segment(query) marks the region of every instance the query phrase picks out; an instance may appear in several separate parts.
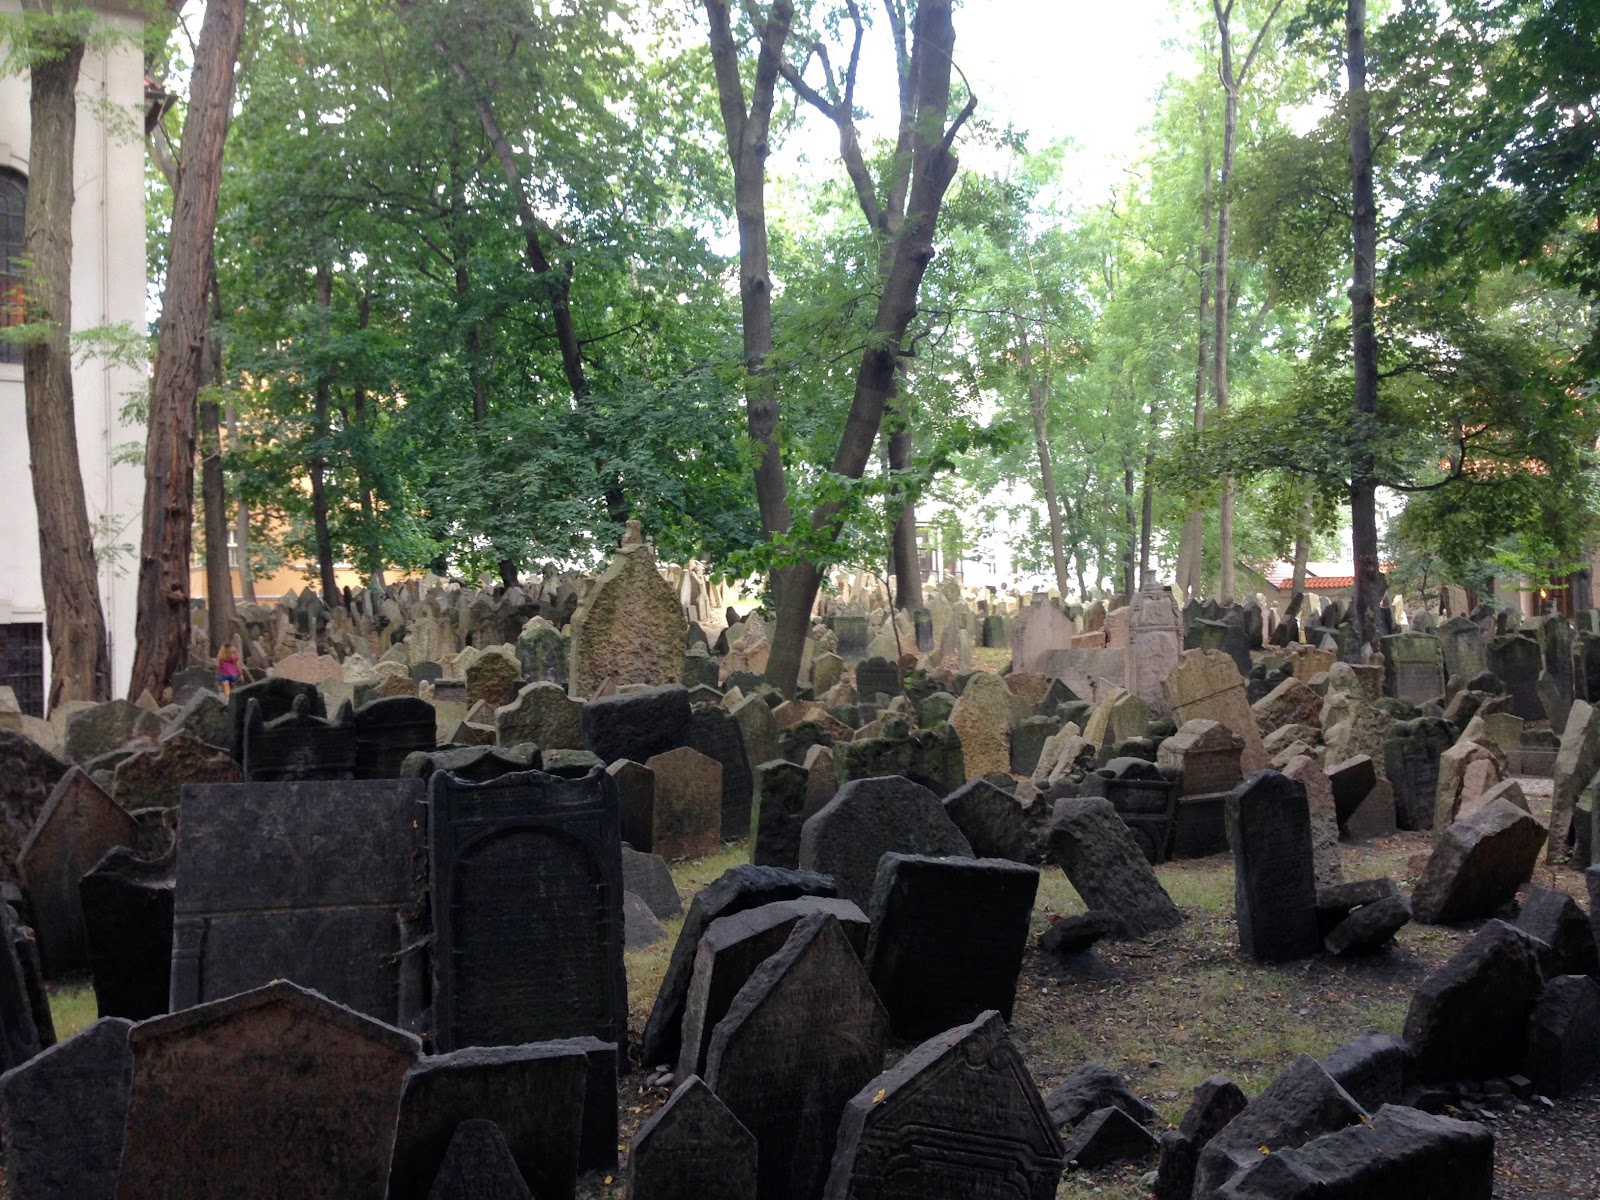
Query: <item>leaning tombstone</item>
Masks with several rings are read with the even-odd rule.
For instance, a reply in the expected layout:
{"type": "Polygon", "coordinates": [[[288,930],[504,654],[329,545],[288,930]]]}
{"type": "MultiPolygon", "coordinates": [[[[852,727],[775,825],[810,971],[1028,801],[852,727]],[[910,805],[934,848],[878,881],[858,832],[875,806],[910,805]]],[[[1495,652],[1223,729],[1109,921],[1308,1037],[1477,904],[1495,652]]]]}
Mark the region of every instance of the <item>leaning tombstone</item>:
{"type": "Polygon", "coordinates": [[[655,785],[654,773],[642,763],[622,759],[611,762],[607,768],[618,794],[622,836],[623,841],[641,853],[654,853],[655,785]]]}
{"type": "Polygon", "coordinates": [[[752,974],[715,1030],[708,1052],[706,1082],[758,1141],[758,1200],[810,1200],[820,1194],[827,1178],[835,1137],[845,1105],[880,1070],[888,1039],[888,1018],[850,944],[833,916],[820,914],[802,919],[783,947],[752,974]]]}
{"type": "Polygon", "coordinates": [[[619,1056],[625,1052],[627,1010],[624,972],[620,816],[614,783],[603,770],[595,770],[580,779],[561,779],[534,770],[473,784],[443,772],[431,779],[429,830],[432,908],[435,931],[433,953],[435,1044],[441,1051],[476,1045],[503,1045],[587,1035],[618,1045],[619,1056]]]}
{"type": "Polygon", "coordinates": [[[1110,802],[1103,798],[1072,798],[1057,801],[1049,845],[1052,858],[1060,865],[1089,909],[1110,911],[1116,919],[1121,937],[1135,938],[1177,927],[1184,919],[1110,802]]]}
{"type": "Polygon", "coordinates": [[[23,838],[32,827],[58,783],[71,767],[21,733],[0,727],[0,814],[4,819],[0,821],[0,879],[13,880],[17,878],[17,857],[23,838]]]}
{"type": "Polygon", "coordinates": [[[1064,1165],[1061,1140],[1022,1057],[1010,1040],[1000,1015],[992,1010],[924,1042],[893,1067],[866,1084],[845,1106],[824,1198],[828,1200],[866,1200],[870,1197],[905,1196],[928,1200],[965,1200],[977,1196],[1013,1197],[1017,1200],[1053,1200],[1064,1165]]]}
{"type": "MultiPolygon", "coordinates": [[[[753,783],[752,770],[754,764],[747,752],[743,733],[737,719],[718,705],[700,704],[693,707],[689,745],[703,756],[720,764],[720,835],[731,840],[748,834],[753,783]]],[[[766,706],[759,698],[752,698],[752,702],[766,706]]]]}
{"type": "Polygon", "coordinates": [[[804,767],[780,758],[756,766],[750,819],[751,861],[756,864],[793,868],[798,866],[801,833],[804,821],[809,815],[806,805],[810,775],[804,767]]]}
{"type": "Polygon", "coordinates": [[[409,779],[197,786],[185,787],[177,859],[171,1002],[174,1011],[249,990],[277,979],[288,979],[369,1016],[406,1029],[419,1019],[423,1001],[423,932],[417,915],[421,900],[416,874],[425,823],[425,790],[419,781],[409,779]]]}
{"type": "Polygon", "coordinates": [[[168,1012],[173,938],[175,874],[173,859],[144,860],[127,848],[110,850],[80,881],[79,890],[84,917],[88,957],[99,1016],[141,1020],[168,1012]]]}
{"type": "Polygon", "coordinates": [[[204,1193],[239,1200],[277,1200],[292,1196],[336,1196],[353,1200],[383,1200],[402,1078],[420,1055],[420,1040],[284,980],[270,985],[139,1024],[130,1035],[135,1063],[117,1193],[119,1200],[204,1193]]]}
{"type": "Polygon", "coordinates": [[[841,787],[833,798],[801,826],[800,868],[832,875],[841,895],[862,904],[869,903],[881,856],[887,852],[971,857],[971,847],[944,810],[936,794],[902,776],[852,780],[841,787]]]}
{"type": "Polygon", "coordinates": [[[689,1076],[679,1084],[665,1105],[640,1126],[628,1153],[627,1188],[628,1200],[748,1200],[757,1195],[757,1145],[754,1137],[699,1076],[689,1076]]]}
{"type": "Polygon", "coordinates": [[[1311,821],[1305,785],[1276,771],[1261,771],[1246,778],[1230,793],[1227,804],[1228,833],[1235,866],[1235,912],[1240,950],[1259,962],[1276,962],[1317,955],[1322,945],[1315,912],[1316,884],[1314,875],[1311,821]]]}

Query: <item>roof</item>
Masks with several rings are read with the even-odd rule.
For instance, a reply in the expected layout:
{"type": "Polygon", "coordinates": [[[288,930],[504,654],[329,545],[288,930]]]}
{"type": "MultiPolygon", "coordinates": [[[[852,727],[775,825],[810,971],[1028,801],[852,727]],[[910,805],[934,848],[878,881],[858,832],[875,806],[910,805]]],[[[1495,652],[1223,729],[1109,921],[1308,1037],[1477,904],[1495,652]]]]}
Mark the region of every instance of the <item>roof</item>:
{"type": "MultiPolygon", "coordinates": [[[[1308,562],[1306,566],[1305,587],[1307,591],[1326,591],[1352,588],[1355,582],[1353,564],[1346,562],[1308,562]]],[[[1275,589],[1281,591],[1287,590],[1292,580],[1294,568],[1292,563],[1277,561],[1270,564],[1263,573],[1265,579],[1275,589]]]]}

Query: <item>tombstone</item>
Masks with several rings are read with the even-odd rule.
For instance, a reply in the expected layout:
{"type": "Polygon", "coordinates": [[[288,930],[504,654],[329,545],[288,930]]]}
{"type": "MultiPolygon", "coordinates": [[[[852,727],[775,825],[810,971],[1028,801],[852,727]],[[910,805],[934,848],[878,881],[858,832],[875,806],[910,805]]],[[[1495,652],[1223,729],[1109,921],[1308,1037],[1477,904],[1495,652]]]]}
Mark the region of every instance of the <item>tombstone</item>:
{"type": "Polygon", "coordinates": [[[1053,1200],[1064,1163],[1060,1137],[1021,1056],[1008,1037],[1000,1014],[992,1011],[931,1038],[865,1086],[845,1107],[826,1191],[825,1200],[865,1200],[869,1197],[907,1196],[930,1200],[966,1200],[977,1196],[1014,1197],[1020,1200],[1053,1200]]]}
{"type": "Polygon", "coordinates": [[[511,704],[519,691],[520,665],[512,658],[493,650],[480,655],[464,668],[467,702],[471,705],[480,701],[495,709],[511,704]]]}
{"type": "Polygon", "coordinates": [[[517,656],[522,677],[534,682],[550,682],[566,688],[569,681],[570,639],[547,621],[539,619],[529,622],[520,632],[515,643],[517,656]]]}
{"type": "Polygon", "coordinates": [[[1104,797],[1110,801],[1147,860],[1153,865],[1168,860],[1173,836],[1179,783],[1177,769],[1130,757],[1116,757],[1084,778],[1079,790],[1081,797],[1104,797]]]}
{"type": "Polygon", "coordinates": [[[582,1051],[570,1046],[546,1043],[469,1048],[425,1057],[409,1069],[400,1085],[399,1110],[389,1170],[388,1200],[424,1200],[445,1158],[454,1131],[466,1120],[487,1119],[499,1129],[523,1180],[536,1196],[572,1196],[578,1176],[588,1063],[582,1051]]]}
{"type": "Polygon", "coordinates": [[[122,699],[97,704],[70,714],[67,719],[63,747],[66,758],[74,762],[82,763],[126,744],[135,735],[136,727],[146,713],[130,700],[122,699]]]}
{"type": "Polygon", "coordinates": [[[623,885],[626,893],[634,894],[643,901],[657,919],[666,920],[683,915],[682,902],[667,863],[658,855],[636,851],[625,843],[622,848],[623,885]]]}
{"type": "Polygon", "coordinates": [[[534,1200],[498,1126],[491,1120],[476,1118],[461,1122],[451,1136],[438,1171],[427,1194],[428,1200],[534,1200]]]}
{"type": "Polygon", "coordinates": [[[364,780],[377,779],[398,779],[405,757],[415,751],[432,752],[437,746],[435,709],[427,701],[409,697],[376,699],[355,709],[352,716],[355,739],[355,778],[364,780]]]}
{"type": "Polygon", "coordinates": [[[889,1013],[893,1034],[900,1039],[917,1040],[972,1020],[991,1008],[1010,1021],[1039,878],[1038,868],[1000,859],[944,859],[890,852],[880,862],[870,908],[872,931],[865,962],[874,987],[889,1013]]]}
{"type": "Polygon", "coordinates": [[[179,837],[170,1004],[174,1012],[285,978],[367,1015],[406,1029],[417,1019],[423,1006],[423,930],[415,913],[422,899],[415,864],[422,851],[425,789],[415,780],[186,786],[179,837]]]}
{"type": "Polygon", "coordinates": [[[643,853],[654,853],[655,779],[653,772],[641,763],[619,759],[607,766],[607,773],[611,776],[618,795],[622,838],[626,844],[643,853]]]}
{"type": "Polygon", "coordinates": [[[919,607],[913,613],[915,645],[917,650],[922,653],[929,653],[935,649],[932,615],[927,608],[919,607]]]}
{"type": "Polygon", "coordinates": [[[1044,671],[1054,652],[1071,648],[1078,631],[1076,624],[1067,614],[1052,603],[1030,608],[1025,623],[1013,639],[1013,670],[1021,672],[1044,671]]]}
{"type": "Polygon", "coordinates": [[[1570,1096],[1580,1091],[1600,1073],[1600,987],[1586,974],[1560,974],[1548,981],[1530,1017],[1527,1071],[1540,1095],[1549,1097],[1570,1096]]]}
{"type": "Polygon", "coordinates": [[[1420,1082],[1463,1079],[1481,1080],[1522,1069],[1530,1017],[1543,986],[1535,940],[1501,920],[1490,920],[1463,946],[1414,990],[1402,1033],[1414,1055],[1406,1077],[1420,1082]]]}
{"type": "Polygon", "coordinates": [[[1543,666],[1543,654],[1538,640],[1524,633],[1512,633],[1496,637],[1487,646],[1487,669],[1493,673],[1511,695],[1511,712],[1525,720],[1544,720],[1548,716],[1538,690],[1538,679],[1543,666]]]}
{"type": "Polygon", "coordinates": [[[860,908],[851,901],[826,897],[804,896],[789,900],[777,901],[711,921],[699,940],[685,1005],[677,1070],[679,1077],[704,1074],[711,1037],[744,985],[759,966],[782,948],[798,921],[818,913],[836,918],[859,959],[866,955],[871,923],[860,908]]]}
{"type": "Polygon", "coordinates": [[[584,703],[581,713],[582,743],[608,764],[622,758],[642,763],[652,757],[690,744],[692,718],[689,693],[682,685],[673,684],[592,699],[584,703]]]}
{"type": "Polygon", "coordinates": [[[836,652],[846,665],[860,662],[866,656],[869,637],[868,618],[863,615],[841,614],[832,618],[830,624],[838,639],[836,652]]]}
{"type": "Polygon", "coordinates": [[[1241,767],[1246,773],[1261,769],[1268,764],[1260,734],[1246,696],[1244,679],[1229,656],[1214,650],[1189,650],[1184,653],[1182,661],[1168,676],[1163,685],[1175,719],[1180,725],[1197,718],[1216,720],[1243,739],[1244,747],[1241,757],[1241,767]]]}
{"type": "Polygon", "coordinates": [[[61,779],[71,767],[23,734],[0,727],[0,880],[13,881],[17,879],[17,858],[23,841],[61,779]]]}
{"type": "MultiPolygon", "coordinates": [[[[719,706],[702,704],[693,707],[689,744],[703,756],[720,764],[720,832],[722,837],[733,839],[748,835],[753,787],[752,768],[754,764],[748,755],[741,726],[734,716],[719,706]]],[[[767,707],[759,697],[753,697],[745,702],[767,707]]]]}
{"type": "Polygon", "coordinates": [[[1380,638],[1385,670],[1384,694],[1419,704],[1443,697],[1445,693],[1443,660],[1439,638],[1418,634],[1398,634],[1380,638]]]}
{"type": "Polygon", "coordinates": [[[503,746],[533,743],[546,752],[557,749],[579,749],[585,744],[580,726],[581,705],[555,683],[537,682],[520,688],[514,700],[495,709],[494,719],[497,743],[503,746]]]}
{"type": "Polygon", "coordinates": [[[482,782],[508,774],[541,768],[542,754],[537,746],[529,744],[515,747],[497,747],[490,745],[450,746],[429,753],[413,752],[402,765],[402,777],[429,780],[437,773],[447,772],[472,782],[482,782]]]}
{"type": "Polygon", "coordinates": [[[1514,896],[1520,886],[1532,877],[1539,853],[1546,843],[1547,831],[1538,819],[1505,799],[1491,798],[1440,832],[1413,894],[1414,917],[1423,924],[1441,924],[1491,915],[1514,896]]]}
{"type": "MultiPolygon", "coordinates": [[[[756,694],[731,707],[731,713],[740,730],[748,762],[751,768],[780,757],[780,733],[774,712],[762,695],[756,694]]],[[[725,836],[742,836],[747,830],[747,812],[730,826],[725,825],[725,836]]]]}
{"type": "Polygon", "coordinates": [[[681,1043],[681,1027],[699,941],[714,920],[771,903],[806,896],[834,897],[837,893],[832,878],[810,872],[744,864],[730,869],[693,897],[650,1014],[641,1043],[641,1061],[650,1066],[676,1063],[681,1043]]]}
{"type": "Polygon", "coordinates": [[[44,973],[52,978],[88,965],[88,946],[79,882],[111,849],[134,844],[138,832],[133,818],[107,796],[79,767],[72,767],[54,788],[22,846],[18,861],[19,876],[28,896],[33,927],[38,938],[44,973]]]}
{"type": "Polygon", "coordinates": [[[1180,614],[1170,591],[1160,585],[1148,585],[1137,594],[1128,621],[1128,647],[1124,659],[1123,688],[1143,700],[1155,715],[1168,716],[1168,704],[1162,685],[1167,676],[1181,661],[1183,650],[1180,614]]]}
{"type": "Polygon", "coordinates": [[[1554,729],[1564,728],[1574,697],[1574,677],[1571,627],[1563,615],[1553,614],[1543,618],[1534,625],[1532,632],[1541,649],[1545,673],[1540,682],[1540,691],[1545,713],[1554,729]]]}
{"type": "Polygon", "coordinates": [[[1120,936],[1134,938],[1176,927],[1183,922],[1183,913],[1174,905],[1109,800],[1100,797],[1072,798],[1057,801],[1049,844],[1051,857],[1061,866],[1089,909],[1108,910],[1118,919],[1120,936]]]}
{"type": "MultiPolygon", "coordinates": [[[[1400,829],[1416,831],[1432,828],[1438,788],[1440,756],[1454,743],[1455,733],[1449,724],[1440,718],[1423,717],[1393,725],[1385,742],[1386,775],[1394,790],[1396,824],[1400,829]]],[[[1347,813],[1341,813],[1341,823],[1349,818],[1347,813]]]]}
{"type": "Polygon", "coordinates": [[[969,780],[959,736],[947,723],[931,729],[913,729],[899,717],[886,718],[881,733],[875,737],[857,737],[851,741],[834,744],[833,755],[837,778],[841,784],[856,780],[895,775],[904,777],[940,795],[948,794],[969,780]]]}
{"type": "Polygon", "coordinates": [[[1246,778],[1230,793],[1227,804],[1228,833],[1235,866],[1235,912],[1240,950],[1258,962],[1278,962],[1316,955],[1322,946],[1315,913],[1316,892],[1309,807],[1304,784],[1274,771],[1260,771],[1246,778]]]}
{"type": "Polygon", "coordinates": [[[811,683],[817,695],[821,695],[838,683],[842,677],[845,662],[839,655],[831,653],[821,653],[814,657],[811,664],[811,683]]]}
{"type": "Polygon", "coordinates": [[[420,1055],[420,1041],[414,1036],[364,1016],[285,980],[140,1024],[130,1034],[135,1063],[117,1194],[120,1200],[192,1195],[196,1189],[233,1200],[274,1200],[290,1196],[337,1196],[354,1200],[383,1200],[402,1078],[420,1055]]]}
{"type": "Polygon", "coordinates": [[[669,861],[709,857],[721,850],[722,815],[725,810],[723,779],[725,768],[711,757],[691,747],[683,747],[652,757],[645,765],[654,779],[649,848],[669,861]]]}
{"type": "Polygon", "coordinates": [[[800,867],[832,875],[841,895],[863,905],[870,901],[880,858],[887,852],[971,857],[971,846],[946,814],[936,794],[900,775],[845,782],[830,802],[803,823],[801,835],[800,867]]]}
{"type": "Polygon", "coordinates": [[[597,698],[607,680],[619,688],[628,683],[652,687],[681,682],[687,621],[670,584],[660,575],[651,549],[637,538],[637,527],[632,525],[628,536],[577,606],[570,622],[571,645],[570,690],[575,697],[597,698]]]}
{"type": "Polygon", "coordinates": [[[353,779],[356,755],[354,726],[346,723],[348,707],[333,722],[313,715],[313,707],[305,697],[295,697],[293,711],[270,721],[264,719],[259,702],[251,702],[243,729],[242,767],[247,780],[255,783],[353,779]]]}
{"type": "Polygon", "coordinates": [[[810,775],[804,767],[790,761],[780,759],[764,763],[756,768],[750,822],[751,844],[751,862],[755,864],[794,868],[798,866],[801,831],[804,821],[811,814],[807,809],[810,775]]]}
{"type": "Polygon", "coordinates": [[[856,667],[856,691],[863,701],[868,701],[878,693],[893,697],[902,694],[902,678],[898,663],[888,658],[875,657],[862,660],[856,667]]]}
{"type": "Polygon", "coordinates": [[[133,1057],[129,1044],[130,1021],[110,1018],[99,1020],[67,1040],[49,1048],[0,1077],[0,1132],[6,1148],[6,1183],[11,1200],[114,1200],[133,1073],[133,1057]]]}
{"type": "Polygon", "coordinates": [[[175,873],[171,859],[153,861],[139,858],[131,849],[119,848],[109,852],[80,880],[79,891],[84,919],[88,957],[99,1016],[141,1020],[168,1012],[173,938],[175,873]]]}
{"type": "Polygon", "coordinates": [[[1176,767],[1179,774],[1178,801],[1174,816],[1171,849],[1172,858],[1198,857],[1220,852],[1227,847],[1224,809],[1226,796],[1242,778],[1240,762],[1244,746],[1243,739],[1218,721],[1198,719],[1187,722],[1158,746],[1158,763],[1176,767]]]}
{"type": "Polygon", "coordinates": [[[628,1151],[627,1194],[630,1200],[748,1200],[757,1194],[757,1142],[752,1134],[698,1076],[689,1076],[679,1084],[665,1105],[641,1125],[628,1151]]]}
{"type": "Polygon", "coordinates": [[[1044,860],[1049,828],[1049,806],[1040,798],[1025,806],[1016,796],[1000,789],[986,779],[974,779],[950,794],[942,802],[946,813],[965,837],[978,857],[1008,859],[1015,862],[1036,863],[1044,860]]]}
{"type": "Polygon", "coordinates": [[[245,725],[251,702],[259,706],[262,722],[269,722],[295,712],[295,698],[305,696],[308,716],[326,718],[326,711],[323,697],[315,685],[277,678],[268,678],[254,683],[234,687],[228,699],[228,721],[231,732],[229,749],[236,760],[243,761],[245,725]]]}
{"type": "Polygon", "coordinates": [[[474,1045],[504,1045],[586,1035],[617,1045],[619,1058],[625,1053],[627,1009],[624,971],[620,815],[614,781],[597,769],[581,779],[567,780],[532,771],[474,784],[444,772],[431,780],[429,829],[432,911],[436,935],[433,949],[435,1044],[441,1052],[474,1045]]]}
{"type": "Polygon", "coordinates": [[[814,1200],[826,1180],[840,1118],[848,1101],[880,1070],[888,1039],[888,1017],[837,921],[825,913],[800,920],[782,949],[765,961],[747,981],[713,1035],[707,1058],[707,1084],[758,1141],[758,1200],[814,1200]]]}

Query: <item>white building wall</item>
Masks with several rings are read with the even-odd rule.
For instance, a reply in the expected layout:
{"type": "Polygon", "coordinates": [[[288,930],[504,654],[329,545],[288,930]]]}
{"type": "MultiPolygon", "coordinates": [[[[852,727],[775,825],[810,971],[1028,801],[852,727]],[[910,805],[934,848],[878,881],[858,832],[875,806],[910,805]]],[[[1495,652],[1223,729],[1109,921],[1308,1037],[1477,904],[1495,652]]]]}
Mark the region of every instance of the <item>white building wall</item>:
{"type": "MultiPolygon", "coordinates": [[[[73,323],[76,330],[123,324],[142,336],[145,330],[144,81],[139,19],[110,10],[104,19],[122,35],[111,49],[87,53],[81,70],[75,151],[74,256],[72,276],[73,323]]],[[[133,658],[137,557],[143,478],[139,464],[115,464],[118,447],[134,442],[142,453],[145,436],[143,423],[125,424],[120,413],[130,397],[147,390],[146,371],[93,356],[76,362],[74,369],[75,414],[88,513],[98,547],[129,545],[134,552],[117,554],[100,569],[100,587],[110,641],[113,689],[118,696],[125,694],[133,658]]],[[[21,364],[0,363],[0,623],[43,622],[44,610],[26,431],[21,364]]],[[[29,152],[28,83],[24,77],[0,76],[0,163],[26,175],[29,152]]],[[[17,12],[19,0],[0,0],[0,11],[17,12]]]]}

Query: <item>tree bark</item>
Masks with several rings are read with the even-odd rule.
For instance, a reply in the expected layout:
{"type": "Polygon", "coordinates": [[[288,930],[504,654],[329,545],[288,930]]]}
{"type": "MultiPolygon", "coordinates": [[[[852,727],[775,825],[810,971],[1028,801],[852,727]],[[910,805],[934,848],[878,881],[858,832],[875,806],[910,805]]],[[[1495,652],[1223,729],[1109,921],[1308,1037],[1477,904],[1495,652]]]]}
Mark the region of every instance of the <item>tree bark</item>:
{"type": "MultiPolygon", "coordinates": [[[[339,607],[341,600],[335,573],[333,546],[329,526],[325,478],[327,464],[326,448],[330,438],[330,407],[331,381],[327,367],[318,370],[314,388],[314,416],[313,433],[315,448],[309,460],[309,468],[315,547],[324,602],[331,608],[339,607]]],[[[316,304],[322,336],[330,337],[331,291],[331,270],[325,265],[318,265],[315,276],[316,304]]]]}
{"type": "MultiPolygon", "coordinates": [[[[1025,323],[1019,315],[1016,319],[1020,363],[1028,379],[1030,407],[1040,474],[1040,482],[1049,518],[1053,569],[1059,594],[1064,598],[1071,590],[1065,546],[1060,500],[1056,488],[1047,428],[1049,389],[1048,377],[1035,371],[1031,343],[1025,323]]],[[[1045,348],[1048,358],[1048,344],[1045,348]]]]}
{"type": "MultiPolygon", "coordinates": [[[[1197,434],[1204,431],[1209,378],[1209,339],[1212,335],[1211,289],[1212,281],[1212,163],[1210,147],[1207,142],[1203,162],[1201,211],[1203,226],[1199,252],[1200,297],[1198,310],[1194,416],[1194,427],[1197,434]]],[[[1181,596],[1188,600],[1203,590],[1204,512],[1197,508],[1191,514],[1180,536],[1180,548],[1176,582],[1181,596]]]]}
{"type": "Polygon", "coordinates": [[[1131,604],[1136,585],[1135,574],[1139,528],[1135,499],[1136,493],[1135,471],[1131,463],[1124,461],[1124,515],[1125,525],[1123,541],[1123,572],[1122,591],[1124,604],[1131,604]]]}
{"type": "MultiPolygon", "coordinates": [[[[915,502],[904,484],[896,484],[890,494],[890,503],[900,505],[891,537],[897,609],[912,610],[922,607],[924,600],[917,539],[915,502]]],[[[913,435],[906,413],[909,402],[902,387],[897,386],[890,415],[894,425],[887,438],[888,464],[891,472],[903,472],[913,465],[913,435]]]]}
{"type": "Polygon", "coordinates": [[[23,347],[24,403],[51,668],[46,712],[67,700],[109,701],[111,693],[109,654],[93,542],[78,451],[70,351],[73,181],[76,116],[75,92],[85,48],[82,40],[73,40],[31,63],[29,188],[24,221],[25,266],[24,321],[45,327],[44,336],[29,340],[23,347]]]}
{"type": "Polygon", "coordinates": [[[1313,514],[1313,499],[1308,493],[1302,506],[1300,523],[1297,529],[1291,585],[1291,596],[1304,592],[1310,547],[1311,525],[1313,514]]]}
{"type": "Polygon", "coordinates": [[[1346,14],[1347,71],[1350,94],[1350,164],[1352,179],[1352,214],[1353,260],[1351,302],[1353,337],[1353,476],[1351,484],[1352,538],[1355,562],[1354,620],[1358,638],[1374,650],[1378,644],[1377,613],[1383,590],[1377,540],[1373,439],[1378,385],[1375,305],[1376,218],[1371,160],[1370,103],[1366,85],[1365,0],[1348,0],[1346,14]]]}
{"type": "Polygon", "coordinates": [[[140,571],[137,591],[136,650],[129,690],[135,696],[148,688],[155,696],[187,660],[190,640],[189,565],[191,552],[196,399],[204,350],[207,302],[223,150],[231,115],[235,69],[245,18],[244,0],[212,0],[207,4],[196,52],[171,222],[166,290],[154,366],[146,455],[140,571]]]}
{"type": "Polygon", "coordinates": [[[1153,580],[1150,564],[1150,557],[1153,517],[1153,506],[1154,484],[1152,476],[1155,457],[1153,445],[1147,446],[1143,469],[1141,512],[1139,539],[1139,569],[1138,582],[1141,589],[1150,586],[1153,580]]]}
{"type": "MultiPolygon", "coordinates": [[[[358,383],[353,390],[352,404],[355,425],[361,439],[361,457],[357,464],[361,508],[366,542],[365,573],[370,584],[380,590],[385,588],[383,547],[378,532],[371,472],[367,462],[371,447],[367,418],[367,390],[364,383],[358,383]]],[[[364,332],[370,328],[372,294],[369,288],[363,288],[358,299],[358,329],[364,332]]]]}
{"type": "MultiPolygon", "coordinates": [[[[208,638],[213,655],[232,635],[234,618],[234,596],[228,549],[228,514],[222,456],[220,407],[214,399],[202,399],[198,406],[202,501],[204,512],[204,525],[208,638]]],[[[217,335],[222,313],[219,283],[213,269],[209,288],[212,322],[206,333],[206,347],[202,362],[201,388],[216,388],[222,377],[221,341],[217,335]]]]}
{"type": "MultiPolygon", "coordinates": [[[[236,546],[238,562],[239,596],[243,603],[254,605],[256,601],[250,555],[250,510],[241,497],[239,501],[236,520],[236,546]]],[[[226,409],[226,420],[230,445],[238,445],[237,410],[235,405],[230,399],[226,409]]]]}

